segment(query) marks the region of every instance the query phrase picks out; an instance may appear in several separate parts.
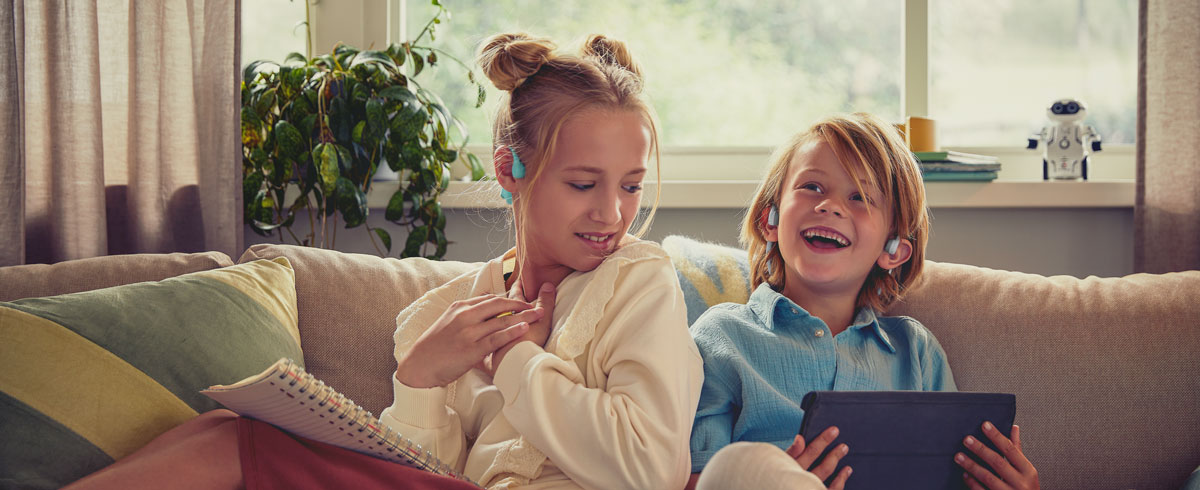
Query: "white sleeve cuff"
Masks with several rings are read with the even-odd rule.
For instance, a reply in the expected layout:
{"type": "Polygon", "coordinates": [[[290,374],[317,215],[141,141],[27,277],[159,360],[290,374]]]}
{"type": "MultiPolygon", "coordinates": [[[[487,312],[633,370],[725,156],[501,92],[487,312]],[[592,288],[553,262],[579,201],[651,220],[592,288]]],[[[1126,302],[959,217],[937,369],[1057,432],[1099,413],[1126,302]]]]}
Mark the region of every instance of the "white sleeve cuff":
{"type": "Polygon", "coordinates": [[[447,392],[446,387],[420,388],[413,388],[402,383],[393,375],[394,400],[392,405],[383,412],[395,420],[410,425],[423,428],[435,428],[443,426],[449,422],[449,416],[445,403],[447,392]]]}

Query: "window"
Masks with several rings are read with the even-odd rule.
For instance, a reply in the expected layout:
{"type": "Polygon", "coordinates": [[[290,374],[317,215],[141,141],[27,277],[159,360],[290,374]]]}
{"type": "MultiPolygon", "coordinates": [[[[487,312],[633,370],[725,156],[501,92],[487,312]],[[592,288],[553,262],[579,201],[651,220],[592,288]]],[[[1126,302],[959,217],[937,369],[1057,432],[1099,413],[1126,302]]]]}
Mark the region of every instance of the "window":
{"type": "Polygon", "coordinates": [[[1105,145],[1133,144],[1135,135],[1137,94],[1137,2],[1133,0],[1062,0],[1049,2],[1041,0],[1011,0],[988,2],[968,2],[952,0],[929,0],[929,113],[939,123],[939,141],[945,145],[994,146],[1021,145],[1032,130],[1039,129],[1046,123],[1046,108],[1056,99],[1072,97],[1084,100],[1088,106],[1088,121],[1102,134],[1105,145]]]}
{"type": "MultiPolygon", "coordinates": [[[[813,0],[647,2],[640,0],[618,0],[602,2],[547,2],[543,0],[492,1],[466,0],[448,3],[453,18],[437,26],[437,45],[473,66],[475,49],[489,35],[501,32],[524,31],[553,39],[563,47],[575,50],[589,33],[601,33],[628,43],[635,58],[645,67],[647,90],[660,120],[663,146],[774,146],[821,115],[842,111],[870,111],[891,120],[900,120],[902,2],[869,0],[827,1],[813,0]]],[[[420,82],[440,93],[469,128],[472,144],[486,144],[490,138],[490,119],[498,100],[497,91],[491,87],[484,110],[472,109],[476,94],[470,90],[452,90],[462,83],[462,71],[443,68],[433,80],[420,82]]],[[[427,2],[408,2],[408,33],[411,38],[434,13],[427,2]]]]}
{"type": "Polygon", "coordinates": [[[255,60],[267,60],[282,62],[290,52],[306,53],[304,18],[307,0],[243,0],[241,4],[242,13],[241,22],[241,61],[244,66],[255,60]]]}

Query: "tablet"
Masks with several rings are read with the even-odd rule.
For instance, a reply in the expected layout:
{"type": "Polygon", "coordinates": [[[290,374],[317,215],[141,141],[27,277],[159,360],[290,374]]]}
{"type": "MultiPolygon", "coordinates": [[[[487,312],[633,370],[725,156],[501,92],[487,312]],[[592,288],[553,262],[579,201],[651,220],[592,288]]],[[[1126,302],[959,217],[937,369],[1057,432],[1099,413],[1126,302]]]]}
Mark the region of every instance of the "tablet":
{"type": "Polygon", "coordinates": [[[807,394],[802,401],[804,415],[800,433],[809,442],[829,426],[838,426],[839,436],[825,453],[845,442],[851,450],[840,462],[839,468],[848,465],[854,468],[845,489],[966,489],[962,476],[964,470],[952,460],[956,452],[974,456],[963,444],[964,436],[971,435],[996,450],[989,438],[983,434],[981,424],[990,420],[1007,438],[1015,416],[1015,395],[995,393],[896,391],[815,391],[807,394]]]}

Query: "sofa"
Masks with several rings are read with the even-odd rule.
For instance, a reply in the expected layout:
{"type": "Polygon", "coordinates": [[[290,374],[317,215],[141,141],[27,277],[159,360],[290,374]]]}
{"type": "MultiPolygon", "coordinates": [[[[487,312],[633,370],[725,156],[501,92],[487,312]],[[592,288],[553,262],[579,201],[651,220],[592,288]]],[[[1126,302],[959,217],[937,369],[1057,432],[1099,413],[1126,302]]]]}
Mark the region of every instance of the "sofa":
{"type": "MultiPolygon", "coordinates": [[[[109,256],[47,265],[0,267],[0,432],[9,463],[0,462],[0,488],[53,488],[91,472],[209,406],[198,402],[149,428],[136,425],[167,409],[140,408],[133,427],[102,436],[84,434],[94,425],[110,425],[104,420],[65,422],[55,419],[111,401],[104,391],[82,408],[68,378],[24,380],[41,372],[16,365],[21,356],[52,366],[77,361],[55,348],[33,347],[19,335],[33,328],[22,322],[100,323],[98,330],[142,329],[121,339],[165,337],[133,350],[156,350],[170,341],[182,345],[173,356],[132,362],[171,364],[176,372],[229,363],[228,355],[197,352],[196,344],[227,341],[230,349],[259,349],[264,360],[282,353],[301,357],[309,371],[376,414],[390,404],[395,314],[426,291],[474,267],[470,263],[387,258],[284,245],[262,244],[249,247],[236,262],[220,253],[109,256]],[[65,445],[86,444],[91,437],[121,438],[131,432],[142,432],[121,450],[103,449],[79,464],[67,464],[65,445]],[[36,474],[19,458],[36,451],[16,444],[35,446],[58,456],[50,474],[36,474]],[[64,302],[82,302],[111,313],[88,313],[72,320],[52,311],[64,302]],[[205,341],[171,339],[210,329],[229,330],[205,341]],[[260,328],[256,323],[269,323],[276,330],[240,341],[241,330],[260,328]],[[135,310],[149,309],[153,300],[152,320],[120,320],[135,310]],[[187,287],[204,287],[204,293],[180,292],[188,277],[202,277],[187,287]],[[187,323],[168,334],[158,333],[175,321],[187,323]],[[245,317],[219,311],[247,306],[245,317]],[[55,415],[53,404],[68,404],[67,415],[55,415]]],[[[1200,317],[1200,271],[1107,278],[1050,277],[932,261],[904,301],[885,313],[916,317],[934,333],[947,353],[959,390],[1015,393],[1025,452],[1038,467],[1044,489],[1140,489],[1179,488],[1200,462],[1200,328],[1190,325],[1200,317]]],[[[671,236],[663,241],[678,271],[692,320],[709,304],[748,297],[744,251],[671,236]]],[[[223,375],[233,379],[191,379],[191,384],[228,384],[267,367],[259,360],[223,375]]],[[[145,352],[122,352],[97,354],[118,365],[145,352]]],[[[150,375],[163,386],[182,383],[171,373],[150,375]]],[[[129,383],[117,381],[114,390],[129,383]]]]}

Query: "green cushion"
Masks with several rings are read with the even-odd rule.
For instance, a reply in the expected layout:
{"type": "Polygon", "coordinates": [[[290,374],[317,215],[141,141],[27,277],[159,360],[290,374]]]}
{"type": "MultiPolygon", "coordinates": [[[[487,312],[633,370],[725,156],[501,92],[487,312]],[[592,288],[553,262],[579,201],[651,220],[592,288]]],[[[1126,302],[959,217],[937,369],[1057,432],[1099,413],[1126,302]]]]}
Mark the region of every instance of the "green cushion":
{"type": "Polygon", "coordinates": [[[302,359],[298,333],[294,272],[285,257],[183,275],[157,282],[145,282],[84,292],[0,303],[0,454],[0,488],[58,488],[128,455],[165,431],[219,405],[197,392],[211,385],[231,383],[257,373],[281,357],[302,359]]]}
{"type": "Polygon", "coordinates": [[[711,306],[725,302],[746,303],[750,293],[748,256],[746,251],[740,248],[717,244],[701,242],[688,237],[673,235],[665,238],[662,243],[672,260],[684,295],[689,326],[711,306]]]}

